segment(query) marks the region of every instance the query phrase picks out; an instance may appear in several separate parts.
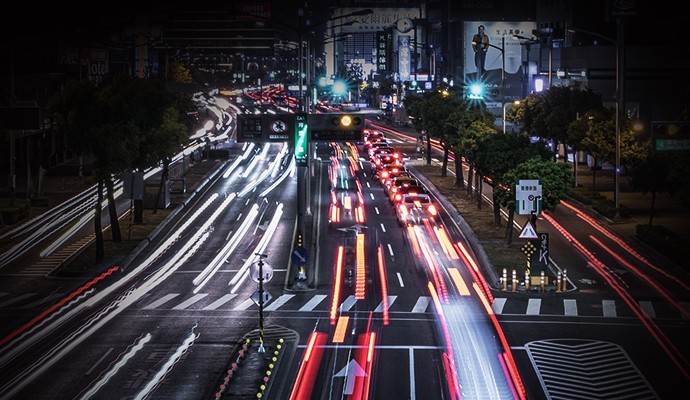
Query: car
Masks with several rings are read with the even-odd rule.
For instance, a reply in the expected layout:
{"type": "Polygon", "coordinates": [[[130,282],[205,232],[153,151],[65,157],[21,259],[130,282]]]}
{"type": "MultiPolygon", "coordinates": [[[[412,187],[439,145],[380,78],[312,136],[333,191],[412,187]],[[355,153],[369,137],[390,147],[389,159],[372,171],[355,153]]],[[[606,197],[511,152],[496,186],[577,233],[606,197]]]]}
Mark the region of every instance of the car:
{"type": "Polygon", "coordinates": [[[392,195],[389,194],[389,198],[392,204],[394,205],[400,202],[403,196],[408,194],[412,195],[417,194],[429,194],[425,187],[418,184],[419,185],[414,185],[402,186],[398,187],[392,195]]]}
{"type": "Polygon", "coordinates": [[[389,144],[386,138],[383,135],[379,136],[369,137],[364,143],[365,148],[368,152],[368,148],[369,149],[376,144],[389,144]]]}
{"type": "Polygon", "coordinates": [[[394,147],[388,144],[382,144],[384,145],[375,146],[371,147],[368,152],[369,157],[370,161],[373,161],[378,154],[398,154],[397,158],[398,157],[400,157],[399,153],[396,151],[394,147]]]}
{"type": "Polygon", "coordinates": [[[330,227],[341,226],[348,226],[360,223],[364,223],[364,202],[361,185],[358,178],[351,176],[348,177],[340,176],[331,181],[331,200],[329,205],[328,220],[330,227]]]}
{"type": "Polygon", "coordinates": [[[387,178],[398,176],[401,172],[405,172],[406,170],[405,166],[395,161],[388,164],[384,164],[379,168],[376,169],[374,173],[375,178],[383,185],[383,184],[387,178]]]}
{"type": "Polygon", "coordinates": [[[396,216],[399,222],[402,226],[417,225],[427,222],[434,223],[438,220],[438,208],[433,202],[429,194],[421,193],[416,193],[414,194],[407,194],[403,195],[401,201],[395,205],[396,216]]]}
{"type": "Polygon", "coordinates": [[[363,131],[363,141],[365,145],[366,146],[368,142],[369,142],[376,138],[381,138],[385,139],[385,138],[384,134],[380,131],[378,130],[366,129],[366,131],[363,131]]]}
{"type": "Polygon", "coordinates": [[[392,164],[393,165],[402,165],[402,161],[399,156],[396,156],[396,153],[380,153],[374,157],[371,161],[372,172],[375,174],[377,170],[381,168],[386,165],[392,164]]]}
{"type": "Polygon", "coordinates": [[[409,175],[409,172],[404,172],[395,177],[389,177],[384,183],[384,190],[389,196],[391,202],[393,202],[393,198],[398,189],[402,187],[411,186],[421,186],[421,183],[415,178],[409,175]]]}

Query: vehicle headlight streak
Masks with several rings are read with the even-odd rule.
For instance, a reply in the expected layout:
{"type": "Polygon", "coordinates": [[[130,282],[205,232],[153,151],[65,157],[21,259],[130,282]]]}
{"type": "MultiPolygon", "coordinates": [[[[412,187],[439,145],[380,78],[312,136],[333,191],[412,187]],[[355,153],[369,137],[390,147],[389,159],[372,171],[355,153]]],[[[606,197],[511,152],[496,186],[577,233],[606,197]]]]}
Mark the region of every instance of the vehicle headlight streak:
{"type": "Polygon", "coordinates": [[[236,232],[233,235],[225,246],[208,265],[193,281],[194,285],[198,285],[192,290],[196,294],[208,283],[213,276],[228,259],[245,235],[249,228],[249,227],[254,221],[258,214],[259,206],[254,204],[236,232]]]}
{"type": "Polygon", "coordinates": [[[129,349],[110,370],[83,395],[79,398],[83,400],[88,400],[98,392],[129,360],[151,340],[152,336],[149,332],[143,337],[138,339],[134,346],[131,346],[129,349]]]}
{"type": "Polygon", "coordinates": [[[270,147],[270,143],[265,143],[262,150],[259,155],[255,155],[250,163],[246,168],[243,174],[242,175],[243,178],[247,178],[249,175],[254,169],[259,162],[264,160],[266,156],[267,152],[270,147]]]}
{"type": "Polygon", "coordinates": [[[280,168],[282,164],[282,160],[288,152],[288,147],[286,142],[284,142],[281,147],[281,149],[274,161],[270,169],[271,171],[271,177],[274,178],[278,175],[280,168]]]}
{"type": "Polygon", "coordinates": [[[200,335],[194,333],[192,328],[192,331],[184,341],[178,348],[175,353],[171,355],[167,361],[156,374],[152,380],[139,392],[135,398],[135,400],[142,400],[146,398],[164,378],[181,357],[194,343],[194,342],[200,335]]]}
{"type": "MultiPolygon", "coordinates": [[[[51,254],[66,242],[73,235],[76,230],[80,229],[93,220],[95,212],[90,202],[88,212],[82,216],[80,220],[67,232],[62,235],[40,253],[41,257],[45,257],[51,254]]],[[[114,197],[117,198],[123,193],[122,187],[114,191],[114,197]]],[[[107,201],[104,197],[102,208],[105,209],[108,207],[107,201]]],[[[92,201],[95,202],[97,198],[95,195],[92,201]]]]}
{"type": "Polygon", "coordinates": [[[292,158],[288,167],[286,171],[274,182],[264,191],[258,196],[265,197],[289,176],[293,176],[294,172],[296,168],[296,162],[294,158],[292,158]]]}
{"type": "MultiPolygon", "coordinates": [[[[14,246],[8,251],[0,256],[0,266],[4,266],[32,248],[34,240],[50,234],[50,231],[55,231],[61,229],[69,224],[72,219],[88,211],[92,204],[95,200],[95,196],[89,196],[87,197],[80,197],[79,200],[83,204],[76,204],[76,208],[74,202],[69,203],[67,207],[75,207],[66,213],[59,212],[56,218],[52,221],[38,220],[36,224],[30,222],[26,227],[31,229],[29,236],[14,246]]],[[[11,231],[19,235],[27,231],[26,229],[11,231]]],[[[12,237],[17,236],[13,234],[12,237]]]]}
{"type": "MultiPolygon", "coordinates": [[[[27,384],[27,380],[20,381],[24,377],[37,376],[45,371],[82,342],[95,333],[116,316],[138,300],[149,291],[175,272],[203,243],[209,235],[208,229],[236,196],[228,196],[222,204],[182,248],[175,255],[172,259],[158,270],[151,278],[144,281],[141,286],[131,291],[117,302],[106,307],[85,324],[77,330],[66,340],[51,350],[40,360],[16,377],[15,381],[19,381],[10,385],[5,385],[2,390],[9,388],[10,395],[19,391],[27,384]]],[[[69,319],[82,310],[91,307],[141,273],[163,252],[180,237],[182,232],[217,198],[219,194],[212,194],[207,202],[202,205],[188,222],[181,227],[153,254],[143,263],[138,266],[126,279],[121,279],[90,299],[84,302],[80,307],[76,307],[53,324],[60,324],[63,319],[69,319]]],[[[22,351],[34,342],[39,341],[44,334],[53,329],[50,325],[13,350],[15,354],[22,351]]]]}
{"type": "MultiPolygon", "coordinates": [[[[278,204],[278,205],[274,215],[260,241],[252,252],[252,254],[257,254],[255,253],[263,254],[264,251],[276,230],[283,213],[283,203],[278,204]]],[[[254,256],[248,258],[232,279],[228,283],[229,286],[234,286],[229,293],[235,293],[241,284],[249,274],[249,266],[258,260],[258,256],[254,256]]]]}

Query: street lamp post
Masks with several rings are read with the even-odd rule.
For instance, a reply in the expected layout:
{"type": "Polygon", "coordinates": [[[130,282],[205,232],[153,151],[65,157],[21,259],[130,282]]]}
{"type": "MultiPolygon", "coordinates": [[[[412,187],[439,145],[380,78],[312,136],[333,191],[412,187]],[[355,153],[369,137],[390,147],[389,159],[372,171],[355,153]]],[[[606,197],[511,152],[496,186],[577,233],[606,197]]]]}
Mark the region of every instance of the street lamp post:
{"type": "Polygon", "coordinates": [[[533,37],[527,37],[519,35],[513,35],[513,39],[524,40],[520,44],[525,46],[526,54],[526,59],[527,61],[524,67],[524,71],[523,76],[524,81],[522,93],[522,98],[526,97],[529,90],[530,76],[529,69],[531,60],[530,55],[531,45],[540,43],[533,37]]]}
{"type": "Polygon", "coordinates": [[[617,35],[616,39],[594,32],[577,28],[571,28],[567,30],[570,32],[579,32],[591,35],[605,40],[615,45],[616,49],[616,64],[615,79],[616,83],[615,96],[616,100],[615,115],[615,141],[614,190],[615,218],[620,218],[620,177],[621,165],[620,161],[621,145],[621,132],[625,107],[624,96],[625,62],[624,47],[624,29],[623,18],[617,19],[617,35]]]}
{"type": "MultiPolygon", "coordinates": [[[[510,103],[504,103],[503,106],[503,123],[502,128],[504,135],[506,132],[506,109],[509,104],[510,103]]],[[[519,100],[515,100],[512,104],[517,105],[521,104],[519,100]]]]}
{"type": "MultiPolygon", "coordinates": [[[[488,44],[488,46],[492,47],[500,51],[502,60],[501,75],[501,97],[503,125],[503,131],[505,134],[505,111],[506,113],[505,106],[505,72],[505,36],[502,36],[501,47],[492,44],[488,44]]],[[[476,42],[472,42],[472,44],[476,44],[476,42]]]]}

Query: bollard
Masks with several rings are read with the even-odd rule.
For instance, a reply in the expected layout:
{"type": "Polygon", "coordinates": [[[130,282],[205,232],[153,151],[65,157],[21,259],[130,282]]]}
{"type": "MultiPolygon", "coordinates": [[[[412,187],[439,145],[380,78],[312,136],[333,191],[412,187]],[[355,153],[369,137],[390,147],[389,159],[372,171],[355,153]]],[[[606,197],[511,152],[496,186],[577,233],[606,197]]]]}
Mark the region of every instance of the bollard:
{"type": "Polygon", "coordinates": [[[517,284],[516,271],[514,268],[512,271],[512,291],[515,292],[516,292],[517,288],[517,284]]]}
{"type": "Polygon", "coordinates": [[[502,284],[502,290],[505,291],[507,290],[507,269],[505,268],[503,269],[502,284]]]}
{"type": "Polygon", "coordinates": [[[559,271],[557,275],[556,284],[556,292],[561,292],[561,272],[559,271]]]}
{"type": "Polygon", "coordinates": [[[540,282],[541,290],[542,294],[545,290],[545,278],[544,271],[541,271],[540,278],[540,282]]]}
{"type": "Polygon", "coordinates": [[[530,281],[529,270],[525,270],[525,287],[526,291],[529,291],[530,285],[530,281]]]}
{"type": "Polygon", "coordinates": [[[562,287],[562,291],[567,291],[567,269],[565,269],[563,270],[562,287]]]}

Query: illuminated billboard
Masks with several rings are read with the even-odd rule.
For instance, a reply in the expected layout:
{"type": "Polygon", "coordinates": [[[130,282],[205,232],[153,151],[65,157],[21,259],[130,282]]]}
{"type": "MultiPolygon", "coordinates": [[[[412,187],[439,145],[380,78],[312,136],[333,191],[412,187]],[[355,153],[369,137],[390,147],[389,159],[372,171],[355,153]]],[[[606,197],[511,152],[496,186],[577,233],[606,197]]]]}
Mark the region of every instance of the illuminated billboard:
{"type": "Polygon", "coordinates": [[[525,37],[532,37],[532,30],[536,28],[536,23],[527,21],[465,21],[464,26],[464,81],[467,86],[477,83],[483,84],[487,102],[501,102],[501,74],[505,56],[505,82],[504,93],[507,100],[517,99],[521,97],[522,55],[522,44],[523,40],[513,39],[514,34],[525,37]],[[479,71],[483,65],[484,73],[479,71]]]}

